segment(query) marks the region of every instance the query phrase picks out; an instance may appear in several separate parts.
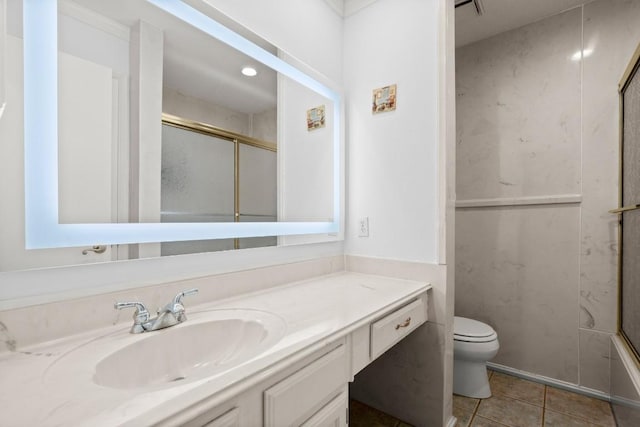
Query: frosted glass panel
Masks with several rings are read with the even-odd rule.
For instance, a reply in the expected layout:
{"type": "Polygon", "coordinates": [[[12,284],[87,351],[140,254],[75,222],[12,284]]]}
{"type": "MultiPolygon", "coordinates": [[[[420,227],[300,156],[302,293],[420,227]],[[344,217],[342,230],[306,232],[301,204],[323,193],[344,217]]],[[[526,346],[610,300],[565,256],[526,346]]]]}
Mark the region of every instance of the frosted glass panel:
{"type": "MultiPolygon", "coordinates": [[[[640,354],[640,210],[633,210],[623,213],[621,222],[622,230],[621,262],[622,266],[621,289],[621,327],[623,332],[637,352],[640,354]]],[[[635,71],[622,93],[623,101],[623,125],[622,134],[623,138],[622,153],[622,206],[628,206],[640,204],[640,75],[635,71]]]]}
{"type": "Polygon", "coordinates": [[[239,166],[240,176],[239,180],[240,190],[240,212],[241,216],[247,215],[258,216],[265,216],[265,218],[255,221],[276,221],[275,217],[277,213],[277,188],[276,184],[277,178],[277,153],[273,151],[246,145],[240,145],[239,162],[239,166]]]}
{"type": "MultiPolygon", "coordinates": [[[[163,124],[162,151],[162,181],[161,194],[162,222],[234,222],[235,214],[235,142],[211,135],[163,124]]],[[[239,222],[277,222],[277,153],[273,151],[240,143],[238,155],[239,222]]],[[[241,239],[225,239],[161,243],[161,255],[172,255],[269,246],[276,246],[277,237],[257,237],[241,239]]]]}
{"type": "Polygon", "coordinates": [[[640,351],[640,211],[637,210],[623,213],[623,219],[622,254],[621,258],[622,264],[622,291],[623,295],[622,302],[622,327],[625,334],[629,339],[637,351],[640,351]]]}
{"type": "MultiPolygon", "coordinates": [[[[167,125],[162,125],[161,222],[234,222],[234,144],[230,141],[199,133],[185,130],[167,125]]],[[[218,239],[212,240],[173,242],[165,242],[161,244],[161,256],[207,252],[234,249],[234,239],[218,239]]]]}
{"type": "Polygon", "coordinates": [[[162,145],[161,200],[162,222],[222,222],[227,215],[233,217],[234,209],[234,146],[232,142],[214,137],[169,126],[163,125],[162,145]],[[193,220],[196,215],[199,221],[193,220]]]}
{"type": "MultiPolygon", "coordinates": [[[[246,145],[241,145],[239,154],[240,216],[240,222],[277,222],[277,152],[246,145]]],[[[277,245],[277,237],[273,236],[259,237],[239,239],[239,248],[242,249],[277,245]]]]}
{"type": "Polygon", "coordinates": [[[623,95],[623,166],[623,206],[640,203],[640,159],[640,74],[636,72],[634,76],[626,88],[623,95]]]}

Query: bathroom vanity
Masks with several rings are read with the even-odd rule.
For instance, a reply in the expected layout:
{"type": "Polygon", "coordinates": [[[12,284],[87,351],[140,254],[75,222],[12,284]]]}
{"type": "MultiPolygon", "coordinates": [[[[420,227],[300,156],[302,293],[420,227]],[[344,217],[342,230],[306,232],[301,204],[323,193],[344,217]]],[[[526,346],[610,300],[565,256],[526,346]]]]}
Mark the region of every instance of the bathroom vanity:
{"type": "Polygon", "coordinates": [[[125,323],[13,351],[0,356],[0,377],[3,383],[14,385],[0,390],[0,405],[6,425],[47,425],[136,426],[145,425],[226,426],[345,425],[348,417],[348,384],[359,371],[427,320],[428,283],[348,272],[342,272],[205,304],[186,307],[187,321],[171,328],[140,334],[129,334],[131,325],[125,323]]]}

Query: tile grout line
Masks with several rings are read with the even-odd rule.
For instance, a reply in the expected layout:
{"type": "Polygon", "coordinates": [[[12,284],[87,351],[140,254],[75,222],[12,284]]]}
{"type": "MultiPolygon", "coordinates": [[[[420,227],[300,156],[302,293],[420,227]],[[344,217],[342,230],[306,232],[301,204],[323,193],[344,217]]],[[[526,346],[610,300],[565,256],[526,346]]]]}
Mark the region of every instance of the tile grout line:
{"type": "Polygon", "coordinates": [[[483,399],[478,399],[478,401],[475,405],[474,409],[471,414],[471,416],[468,423],[466,427],[470,427],[472,424],[477,414],[478,409],[481,401],[483,399]]]}
{"type": "MultiPolygon", "coordinates": [[[[483,399],[479,398],[476,404],[472,413],[472,415],[467,425],[469,427],[471,427],[472,424],[475,419],[479,409],[479,407],[483,399]]],[[[493,371],[489,371],[488,380],[490,382],[493,375],[493,371]]]]}
{"type": "MultiPolygon", "coordinates": [[[[577,361],[578,369],[577,376],[578,384],[582,384],[582,368],[581,364],[582,348],[581,343],[582,339],[581,335],[581,304],[583,284],[584,281],[582,276],[583,270],[583,258],[582,254],[583,246],[583,232],[585,216],[583,214],[583,205],[580,203],[579,210],[578,240],[577,255],[578,271],[577,296],[578,300],[577,321],[578,328],[577,333],[577,361]]],[[[581,57],[580,62],[580,90],[580,129],[579,133],[580,143],[580,192],[584,197],[584,160],[585,156],[584,151],[585,147],[584,138],[584,53],[585,46],[584,35],[584,5],[580,5],[580,53],[581,57]]]]}
{"type": "MultiPolygon", "coordinates": [[[[543,396],[542,402],[540,405],[536,404],[531,401],[506,395],[499,393],[495,395],[510,401],[522,403],[542,409],[542,426],[546,424],[547,415],[554,413],[571,418],[572,420],[579,421],[583,423],[590,423],[595,421],[586,417],[584,413],[577,413],[574,411],[567,411],[559,409],[550,409],[547,405],[547,397],[553,393],[550,388],[557,389],[551,385],[536,383],[542,386],[543,396]],[[547,410],[550,410],[549,414],[547,414],[547,410]]],[[[479,414],[479,407],[482,401],[487,399],[481,399],[476,402],[475,408],[472,413],[472,417],[467,425],[469,426],[474,422],[485,418],[479,414]]],[[[561,392],[565,392],[571,395],[582,396],[581,394],[566,390],[561,390],[561,392]]],[[[602,400],[594,397],[586,396],[589,400],[601,401],[602,400]]],[[[504,424],[494,421],[492,418],[491,420],[499,425],[503,426],[504,424]]],[[[611,414],[610,416],[615,424],[615,417],[611,414]]],[[[609,424],[602,424],[598,423],[597,425],[603,427],[609,424]]],[[[612,413],[610,403],[604,402],[608,404],[609,409],[612,413]]]]}
{"type": "Polygon", "coordinates": [[[498,396],[513,401],[523,403],[530,406],[534,406],[535,407],[544,409],[544,403],[543,405],[539,405],[523,398],[519,398],[507,395],[504,395],[498,394],[498,396]]]}
{"type": "Polygon", "coordinates": [[[545,404],[544,401],[546,394],[546,385],[533,381],[522,379],[524,381],[528,383],[532,383],[532,384],[541,386],[543,391],[543,396],[542,403],[540,404],[526,398],[522,397],[518,397],[506,394],[502,394],[498,393],[497,395],[511,400],[544,409],[545,404]]]}

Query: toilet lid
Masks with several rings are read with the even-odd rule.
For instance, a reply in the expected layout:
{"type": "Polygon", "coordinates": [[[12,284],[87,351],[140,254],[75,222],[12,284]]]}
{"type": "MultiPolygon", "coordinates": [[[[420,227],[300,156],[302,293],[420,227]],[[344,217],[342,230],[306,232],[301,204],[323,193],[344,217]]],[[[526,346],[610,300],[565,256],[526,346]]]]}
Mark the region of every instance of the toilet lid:
{"type": "Polygon", "coordinates": [[[497,334],[492,327],[484,323],[472,319],[456,316],[454,318],[454,339],[462,341],[486,342],[497,338],[497,334]]]}

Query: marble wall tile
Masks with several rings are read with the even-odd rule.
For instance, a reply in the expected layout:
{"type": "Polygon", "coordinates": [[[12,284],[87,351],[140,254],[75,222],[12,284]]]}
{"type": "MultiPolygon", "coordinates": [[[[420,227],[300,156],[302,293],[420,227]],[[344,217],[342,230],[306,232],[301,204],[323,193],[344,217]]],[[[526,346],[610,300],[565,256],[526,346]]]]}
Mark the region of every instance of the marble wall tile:
{"type": "Polygon", "coordinates": [[[611,337],[609,333],[604,333],[590,330],[580,329],[579,333],[580,347],[580,376],[579,385],[606,393],[609,393],[610,387],[610,343],[611,337]]]}
{"type": "MultiPolygon", "coordinates": [[[[609,369],[603,369],[606,362],[605,338],[617,330],[617,257],[618,229],[617,218],[606,211],[618,205],[619,111],[617,85],[640,39],[640,0],[597,0],[561,14],[462,48],[457,51],[458,138],[457,185],[458,199],[529,196],[577,193],[582,195],[576,238],[580,240],[575,248],[567,248],[567,257],[577,253],[579,278],[577,298],[580,345],[570,369],[580,366],[579,385],[607,391],[609,369]],[[552,119],[569,113],[571,120],[560,127],[565,133],[558,132],[557,122],[552,119]],[[552,83],[548,83],[548,76],[537,67],[553,70],[552,83]],[[568,135],[570,150],[556,141],[568,135]],[[552,146],[536,146],[541,137],[552,146]],[[584,58],[570,58],[584,48],[584,58]],[[524,185],[517,181],[518,173],[524,177],[524,185]],[[521,64],[531,64],[527,71],[523,71],[521,64]],[[528,179],[538,180],[529,186],[528,179]]],[[[473,312],[473,298],[498,297],[493,290],[464,295],[463,285],[457,276],[456,309],[466,306],[473,312]]],[[[466,259],[462,252],[457,252],[457,273],[472,276],[468,271],[482,259],[486,262],[499,263],[503,254],[496,253],[494,258],[466,259]]],[[[539,285],[526,279],[515,284],[516,306],[531,303],[525,289],[539,285]]],[[[535,365],[530,354],[522,353],[517,365],[500,362],[518,368],[535,365]]],[[[562,297],[569,312],[574,312],[575,295],[570,293],[562,297]]],[[[503,241],[503,233],[497,227],[492,240],[503,241]]],[[[522,246],[537,246],[535,239],[527,242],[516,236],[522,246]]],[[[503,350],[510,347],[508,335],[502,334],[503,350]]],[[[544,341],[556,353],[555,341],[544,341]]],[[[514,319],[518,319],[518,310],[511,308],[514,319]]],[[[524,269],[530,268],[531,262],[522,262],[524,269]]],[[[456,248],[465,245],[466,235],[456,248]]],[[[481,317],[482,307],[474,309],[481,317]]],[[[497,358],[509,356],[501,351],[497,358]]],[[[457,211],[466,215],[473,211],[457,211]]]]}
{"type": "Polygon", "coordinates": [[[581,265],[580,276],[580,327],[584,328],[613,333],[617,330],[617,312],[618,296],[617,273],[617,219],[608,217],[607,211],[601,210],[599,214],[586,205],[583,209],[580,251],[581,265]]]}
{"type": "Polygon", "coordinates": [[[580,62],[571,60],[572,55],[581,49],[581,9],[574,9],[541,21],[458,49],[456,53],[457,133],[457,199],[468,199],[580,193],[580,62]]]}
{"type": "Polygon", "coordinates": [[[456,315],[474,318],[492,325],[498,333],[501,348],[493,362],[514,368],[574,383],[578,382],[578,284],[579,207],[569,205],[484,209],[458,209],[456,219],[456,315]]]}
{"type": "Polygon", "coordinates": [[[617,325],[617,217],[606,212],[618,205],[619,122],[618,84],[627,65],[640,40],[640,2],[636,0],[601,0],[585,4],[584,9],[584,42],[585,56],[583,62],[583,177],[582,231],[581,254],[581,327],[611,332],[615,332],[617,325]]]}

